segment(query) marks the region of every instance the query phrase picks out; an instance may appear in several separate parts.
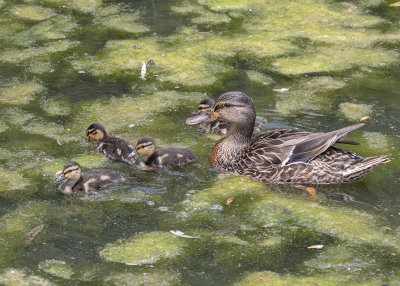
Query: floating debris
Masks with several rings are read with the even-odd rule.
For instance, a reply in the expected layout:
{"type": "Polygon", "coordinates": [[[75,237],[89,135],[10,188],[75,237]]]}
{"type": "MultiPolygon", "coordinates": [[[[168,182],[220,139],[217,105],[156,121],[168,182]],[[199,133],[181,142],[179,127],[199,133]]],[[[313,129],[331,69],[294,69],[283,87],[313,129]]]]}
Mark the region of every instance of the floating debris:
{"type": "Polygon", "coordinates": [[[147,78],[145,78],[146,74],[146,70],[147,70],[146,64],[144,61],[141,69],[141,76],[140,78],[144,80],[147,78]]]}
{"type": "Polygon", "coordinates": [[[323,245],[313,245],[306,248],[310,249],[321,249],[325,246],[323,245]]]}
{"type": "Polygon", "coordinates": [[[26,245],[31,243],[34,238],[42,231],[45,226],[45,224],[40,224],[29,232],[26,236],[25,243],[26,245]]]}
{"type": "Polygon", "coordinates": [[[235,197],[231,197],[227,199],[226,204],[227,205],[229,205],[233,202],[234,198],[235,197]]]}
{"type": "Polygon", "coordinates": [[[192,236],[186,235],[182,232],[178,230],[170,230],[171,233],[179,237],[186,238],[201,238],[198,236],[192,236]]]}

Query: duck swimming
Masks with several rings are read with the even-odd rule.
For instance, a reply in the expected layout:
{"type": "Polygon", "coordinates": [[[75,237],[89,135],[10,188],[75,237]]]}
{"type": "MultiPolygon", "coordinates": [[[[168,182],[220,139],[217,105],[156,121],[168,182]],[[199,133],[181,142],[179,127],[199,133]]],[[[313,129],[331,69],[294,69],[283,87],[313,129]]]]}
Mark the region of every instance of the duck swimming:
{"type": "Polygon", "coordinates": [[[65,194],[72,195],[78,195],[83,196],[97,191],[115,182],[122,180],[122,177],[118,174],[114,172],[106,170],[93,170],[83,173],[81,167],[78,163],[74,162],[70,162],[65,164],[61,173],[56,179],[55,182],[60,182],[66,180],[63,184],[60,185],[59,190],[65,194]]]}
{"type": "MultiPolygon", "coordinates": [[[[215,102],[213,99],[205,99],[200,102],[196,111],[192,113],[193,117],[188,118],[185,122],[188,125],[199,125],[200,131],[207,133],[211,133],[223,135],[227,135],[229,128],[229,123],[223,121],[215,120],[210,120],[209,114],[210,116],[211,109],[215,102]]],[[[257,117],[254,126],[254,132],[260,132],[260,128],[262,124],[266,123],[266,119],[257,117]]]]}
{"type": "Polygon", "coordinates": [[[117,137],[109,136],[105,129],[103,125],[99,123],[93,123],[87,128],[86,133],[86,141],[93,142],[93,150],[105,156],[109,159],[113,161],[120,161],[125,162],[131,164],[135,164],[137,157],[136,158],[137,153],[135,149],[130,142],[124,139],[117,137]]]}
{"type": "Polygon", "coordinates": [[[196,155],[193,151],[183,148],[156,148],[155,142],[153,138],[147,136],[139,139],[138,140],[135,147],[138,153],[145,161],[139,164],[139,168],[145,170],[152,170],[164,168],[170,169],[180,167],[197,159],[196,155]]]}
{"type": "Polygon", "coordinates": [[[228,134],[216,143],[211,153],[211,164],[221,171],[233,172],[266,183],[330,184],[356,181],[380,164],[390,161],[386,156],[379,156],[363,158],[353,152],[342,150],[332,145],[339,143],[354,144],[354,142],[341,139],[345,135],[354,130],[359,128],[365,124],[357,124],[327,133],[314,133],[291,129],[280,129],[266,132],[252,139],[253,130],[256,114],[253,100],[242,92],[234,91],[222,94],[212,108],[210,114],[211,120],[221,120],[230,124],[228,134]]]}

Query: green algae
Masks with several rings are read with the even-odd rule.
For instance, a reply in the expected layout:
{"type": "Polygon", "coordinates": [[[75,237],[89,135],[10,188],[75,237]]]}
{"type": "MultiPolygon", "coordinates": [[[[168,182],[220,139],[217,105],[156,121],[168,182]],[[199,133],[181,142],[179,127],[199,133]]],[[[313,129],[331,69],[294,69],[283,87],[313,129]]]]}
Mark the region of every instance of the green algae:
{"type": "Polygon", "coordinates": [[[46,260],[39,263],[39,269],[53,276],[65,279],[70,279],[74,272],[64,261],[52,259],[50,260],[46,260]]]}
{"type": "Polygon", "coordinates": [[[357,281],[350,275],[340,275],[336,274],[330,275],[320,275],[311,277],[299,276],[291,276],[289,275],[285,276],[281,276],[276,273],[268,271],[261,272],[251,273],[247,275],[242,279],[238,282],[233,285],[238,286],[242,285],[251,286],[266,285],[266,282],[271,285],[283,286],[286,285],[325,285],[329,286],[340,285],[367,285],[365,286],[374,285],[380,285],[388,283],[394,285],[400,282],[396,279],[392,280],[381,279],[373,277],[364,282],[362,278],[357,281]]]}
{"type": "Polygon", "coordinates": [[[103,7],[96,10],[95,15],[97,17],[105,17],[117,14],[121,13],[120,12],[120,8],[116,5],[108,5],[110,6],[103,7]]]}
{"type": "Polygon", "coordinates": [[[161,259],[166,259],[173,258],[181,254],[186,246],[186,242],[185,239],[180,238],[168,232],[162,232],[156,231],[151,233],[142,234],[132,238],[120,241],[116,243],[107,245],[104,249],[100,251],[100,256],[107,261],[113,262],[124,263],[130,265],[152,264],[157,262],[161,259]]]}
{"type": "Polygon", "coordinates": [[[129,131],[128,126],[133,123],[154,116],[155,113],[173,109],[178,106],[186,104],[195,105],[203,96],[201,93],[193,92],[159,91],[143,96],[135,97],[131,95],[127,95],[122,97],[113,97],[108,100],[97,100],[93,102],[87,102],[75,110],[75,117],[70,128],[78,133],[84,132],[89,125],[95,122],[101,122],[111,132],[118,130],[129,131]],[[82,126],[86,126],[77,130],[76,126],[82,126]]]}
{"type": "Polygon", "coordinates": [[[46,99],[45,99],[41,102],[41,106],[49,115],[54,116],[62,116],[69,115],[72,111],[70,103],[69,103],[65,97],[54,97],[46,99]]]}
{"type": "Polygon", "coordinates": [[[202,24],[215,25],[219,24],[228,23],[231,21],[230,17],[225,14],[218,13],[214,13],[210,11],[199,5],[194,4],[187,1],[183,1],[177,5],[171,7],[171,10],[176,13],[185,15],[189,14],[193,14],[196,16],[192,18],[191,17],[191,21],[196,24],[202,24]]]}
{"type": "Polygon", "coordinates": [[[23,270],[15,269],[9,268],[11,269],[7,269],[4,273],[0,274],[0,285],[15,286],[51,286],[55,284],[53,284],[47,280],[38,276],[26,274],[23,270]]]}
{"type": "Polygon", "coordinates": [[[397,61],[397,57],[393,52],[380,49],[351,48],[351,47],[344,48],[340,46],[336,46],[326,47],[322,46],[316,48],[314,53],[307,54],[295,57],[287,58],[281,58],[274,61],[272,65],[275,71],[287,75],[295,75],[316,73],[334,71],[342,71],[344,70],[362,66],[379,67],[383,65],[392,63],[397,61]]]}
{"type": "Polygon", "coordinates": [[[56,140],[58,140],[58,144],[74,141],[78,141],[80,139],[75,136],[69,131],[62,126],[58,124],[53,122],[49,122],[39,119],[34,119],[27,124],[22,126],[22,130],[27,133],[40,135],[56,140]]]}
{"type": "Polygon", "coordinates": [[[5,121],[11,125],[21,127],[21,126],[35,117],[36,116],[31,113],[29,113],[18,108],[6,108],[8,109],[3,109],[2,113],[4,113],[2,115],[5,121]]]}
{"type": "Polygon", "coordinates": [[[282,92],[277,94],[276,109],[283,115],[289,115],[308,110],[320,110],[331,104],[331,98],[326,94],[332,93],[346,86],[346,84],[343,80],[332,77],[324,76],[320,76],[318,77],[314,77],[310,79],[302,79],[294,82],[288,89],[288,91],[282,92]]]}
{"type": "Polygon", "coordinates": [[[50,54],[62,52],[69,50],[71,48],[78,46],[79,42],[74,42],[67,40],[60,41],[47,43],[41,47],[33,47],[25,49],[11,49],[3,50],[0,54],[0,61],[10,63],[14,63],[16,64],[32,58],[36,58],[40,56],[50,55],[50,54]]]}
{"type": "Polygon", "coordinates": [[[32,62],[29,64],[28,71],[34,74],[40,75],[52,72],[54,72],[54,69],[51,63],[49,62],[42,61],[38,61],[36,62],[32,62]]]}
{"type": "MultiPolygon", "coordinates": [[[[308,273],[317,273],[321,274],[324,273],[328,274],[333,272],[337,274],[350,275],[350,274],[355,278],[367,279],[367,277],[373,278],[374,277],[384,277],[390,271],[390,276],[398,275],[398,269],[396,269],[394,260],[393,266],[386,271],[382,271],[382,260],[384,262],[385,254],[378,250],[370,249],[366,250],[358,247],[343,245],[332,246],[328,246],[323,250],[317,253],[314,257],[303,262],[303,264],[299,266],[299,269],[308,273]]],[[[391,254],[386,254],[391,256],[391,254]]]]}
{"type": "Polygon", "coordinates": [[[270,77],[262,73],[252,70],[246,70],[246,74],[248,77],[250,81],[260,84],[264,85],[268,85],[274,82],[274,80],[270,77]]]}
{"type": "Polygon", "coordinates": [[[347,103],[342,103],[338,106],[340,111],[346,119],[354,121],[358,121],[362,118],[371,115],[373,111],[373,107],[371,105],[365,104],[361,104],[351,103],[345,102],[347,103]]]}
{"type": "Polygon", "coordinates": [[[122,286],[174,286],[181,285],[180,280],[180,274],[169,271],[150,270],[143,273],[121,273],[110,276],[105,277],[105,281],[107,285],[122,286]]]}
{"type": "Polygon", "coordinates": [[[30,46],[35,43],[42,40],[55,40],[64,39],[73,31],[78,27],[78,24],[73,20],[72,16],[66,15],[59,15],[55,17],[46,21],[41,22],[33,26],[18,33],[13,34],[13,36],[9,38],[17,44],[21,46],[30,46]]]}
{"type": "Polygon", "coordinates": [[[18,172],[7,170],[3,168],[0,167],[0,191],[4,191],[22,189],[29,185],[29,180],[25,178],[22,177],[18,172]]]}
{"type": "Polygon", "coordinates": [[[0,120],[0,133],[5,131],[10,128],[8,126],[4,121],[0,120]]]}
{"type": "Polygon", "coordinates": [[[106,18],[102,18],[99,22],[107,28],[113,30],[120,31],[128,33],[133,33],[135,34],[148,32],[151,30],[144,25],[139,23],[140,19],[139,15],[135,14],[126,14],[124,15],[114,15],[106,18]]]}
{"type": "Polygon", "coordinates": [[[391,149],[392,145],[390,141],[389,137],[379,132],[364,132],[362,136],[363,138],[366,142],[369,149],[374,150],[378,152],[387,152],[391,149]]]}
{"type": "Polygon", "coordinates": [[[349,208],[334,206],[328,206],[301,198],[289,197],[269,191],[265,191],[266,186],[257,182],[253,182],[246,178],[231,175],[221,177],[214,186],[192,196],[189,202],[184,204],[185,209],[189,212],[189,215],[195,215],[200,212],[211,215],[216,205],[220,207],[221,211],[227,207],[222,207],[225,203],[226,199],[230,197],[242,197],[248,195],[257,197],[257,200],[252,201],[248,201],[247,212],[247,219],[258,226],[263,226],[266,224],[276,224],[281,226],[295,222],[295,225],[305,227],[310,230],[317,231],[340,239],[355,244],[367,243],[375,245],[388,246],[398,249],[398,239],[393,235],[382,230],[385,224],[384,219],[364,212],[353,210],[349,208]],[[284,210],[290,210],[286,213],[284,210]]]}
{"type": "Polygon", "coordinates": [[[54,16],[56,12],[52,9],[38,6],[18,5],[20,6],[13,6],[10,10],[11,14],[15,15],[17,17],[25,20],[36,21],[40,21],[48,19],[54,16]]]}
{"type": "Polygon", "coordinates": [[[101,8],[103,4],[103,0],[43,0],[42,2],[60,6],[64,8],[70,8],[75,10],[81,13],[94,13],[99,9],[101,8]]]}
{"type": "Polygon", "coordinates": [[[35,227],[42,223],[46,223],[50,216],[54,219],[60,215],[55,207],[48,202],[31,201],[30,202],[22,203],[16,208],[0,218],[0,241],[3,241],[0,245],[0,254],[2,258],[0,265],[6,263],[13,259],[15,259],[19,252],[24,248],[26,235],[35,227]]]}
{"type": "Polygon", "coordinates": [[[13,82],[5,86],[0,88],[0,103],[14,105],[25,105],[35,99],[36,95],[41,93],[46,89],[39,83],[35,82],[13,82]]]}

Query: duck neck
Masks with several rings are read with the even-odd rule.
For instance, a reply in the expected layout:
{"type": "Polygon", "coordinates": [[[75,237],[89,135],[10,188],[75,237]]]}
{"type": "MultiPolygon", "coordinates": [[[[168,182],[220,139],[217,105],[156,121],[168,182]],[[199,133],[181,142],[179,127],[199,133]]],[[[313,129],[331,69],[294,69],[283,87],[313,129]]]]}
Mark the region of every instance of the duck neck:
{"type": "Polygon", "coordinates": [[[211,157],[211,163],[216,167],[227,171],[231,171],[233,164],[236,160],[236,159],[242,152],[245,149],[250,145],[254,126],[254,121],[244,124],[235,123],[231,123],[227,136],[223,138],[214,146],[211,157]]]}

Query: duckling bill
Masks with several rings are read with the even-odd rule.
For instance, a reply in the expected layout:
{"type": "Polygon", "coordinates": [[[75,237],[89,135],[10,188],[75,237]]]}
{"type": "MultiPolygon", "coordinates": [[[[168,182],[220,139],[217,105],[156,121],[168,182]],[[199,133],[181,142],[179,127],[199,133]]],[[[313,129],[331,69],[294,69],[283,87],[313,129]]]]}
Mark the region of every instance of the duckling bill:
{"type": "Polygon", "coordinates": [[[123,178],[118,174],[114,172],[106,170],[93,170],[86,172],[82,172],[81,166],[76,162],[70,162],[65,164],[61,173],[54,181],[59,182],[66,181],[59,186],[59,190],[65,194],[70,195],[81,195],[79,196],[87,195],[102,189],[111,184],[122,180],[123,178]]]}
{"type": "Polygon", "coordinates": [[[193,151],[183,148],[156,148],[156,145],[154,139],[150,137],[141,137],[137,142],[135,147],[138,153],[145,161],[138,164],[140,169],[150,170],[166,168],[168,169],[180,167],[197,159],[196,155],[193,151]]]}
{"type": "MultiPolygon", "coordinates": [[[[197,108],[197,110],[192,113],[192,117],[186,119],[185,123],[188,125],[199,125],[200,131],[207,133],[211,133],[215,134],[226,135],[229,129],[229,123],[224,121],[216,120],[212,120],[210,116],[211,110],[215,103],[214,99],[205,99],[200,102],[197,108]]],[[[254,126],[254,132],[259,133],[262,125],[266,123],[266,120],[263,118],[257,117],[254,126]]]]}
{"type": "Polygon", "coordinates": [[[363,126],[364,124],[357,124],[326,133],[314,133],[293,129],[284,129],[274,130],[263,133],[257,137],[252,138],[256,114],[253,100],[242,92],[235,91],[222,94],[211,109],[210,119],[223,121],[230,124],[227,135],[216,143],[210,155],[211,164],[219,170],[226,172],[233,172],[266,183],[329,184],[351,182],[359,179],[379,165],[390,161],[386,156],[362,157],[353,152],[340,149],[333,145],[338,144],[354,144],[354,142],[341,139],[347,134],[363,126]]]}
{"type": "Polygon", "coordinates": [[[120,161],[125,162],[129,164],[135,164],[137,157],[137,153],[135,149],[130,142],[124,139],[117,137],[109,136],[105,129],[103,125],[99,123],[93,123],[87,128],[86,133],[86,142],[93,142],[92,146],[93,150],[105,156],[109,159],[113,161],[120,161]]]}

